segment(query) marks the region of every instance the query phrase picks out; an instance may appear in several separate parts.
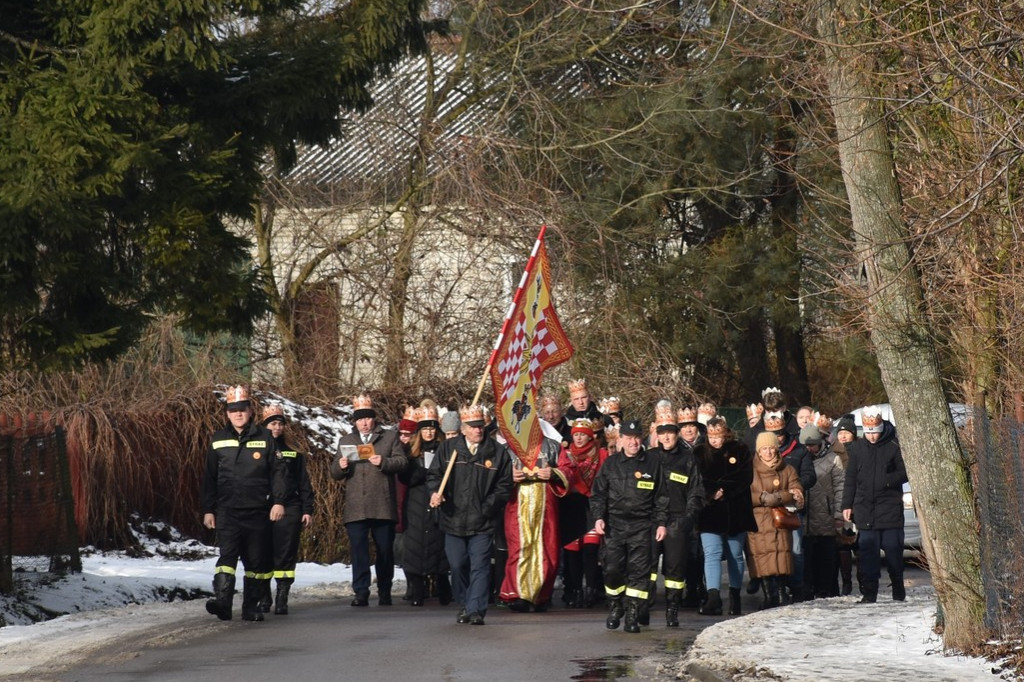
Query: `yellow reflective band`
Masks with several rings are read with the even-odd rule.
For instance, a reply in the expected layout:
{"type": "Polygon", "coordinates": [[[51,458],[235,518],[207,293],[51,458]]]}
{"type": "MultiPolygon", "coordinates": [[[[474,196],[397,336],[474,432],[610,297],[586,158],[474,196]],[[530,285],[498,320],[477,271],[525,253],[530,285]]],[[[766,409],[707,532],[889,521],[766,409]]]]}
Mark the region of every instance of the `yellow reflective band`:
{"type": "Polygon", "coordinates": [[[253,449],[259,449],[266,448],[266,441],[250,441],[246,443],[246,446],[253,449]]]}
{"type": "Polygon", "coordinates": [[[213,449],[217,449],[229,447],[239,447],[239,440],[221,440],[219,441],[214,441],[212,444],[213,449]]]}
{"type": "Polygon", "coordinates": [[[605,591],[607,595],[613,596],[617,596],[622,594],[626,589],[625,585],[616,588],[612,588],[605,585],[605,591]]]}
{"type": "Polygon", "coordinates": [[[686,581],[680,581],[665,579],[664,581],[664,585],[666,589],[677,589],[681,590],[686,588],[686,581]]]}
{"type": "Polygon", "coordinates": [[[645,481],[641,480],[637,482],[637,489],[654,490],[654,481],[645,481]]]}
{"type": "Polygon", "coordinates": [[[281,451],[281,456],[285,458],[296,458],[298,453],[296,451],[292,451],[288,450],[289,451],[281,451]]]}
{"type": "Polygon", "coordinates": [[[236,575],[236,568],[226,565],[221,566],[217,566],[215,570],[215,575],[219,573],[226,573],[232,575],[236,575]]]}
{"type": "Polygon", "coordinates": [[[657,572],[652,572],[650,576],[651,581],[656,581],[657,579],[657,572]]]}
{"type": "Polygon", "coordinates": [[[676,482],[684,484],[688,483],[688,476],[683,474],[675,473],[671,473],[669,477],[670,480],[676,482]]]}
{"type": "Polygon", "coordinates": [[[648,592],[645,590],[640,590],[632,588],[627,588],[625,591],[626,596],[640,599],[645,601],[648,597],[648,592]]]}
{"type": "Polygon", "coordinates": [[[284,571],[280,571],[275,570],[272,576],[276,579],[289,578],[295,579],[295,570],[284,571]]]}

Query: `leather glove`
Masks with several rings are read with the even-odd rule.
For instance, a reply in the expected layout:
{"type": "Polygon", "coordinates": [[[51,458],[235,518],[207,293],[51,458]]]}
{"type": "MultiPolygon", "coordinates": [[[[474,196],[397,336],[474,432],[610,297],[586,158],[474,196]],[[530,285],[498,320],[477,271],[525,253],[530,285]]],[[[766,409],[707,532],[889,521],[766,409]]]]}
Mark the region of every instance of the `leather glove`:
{"type": "Polygon", "coordinates": [[[778,506],[782,504],[781,494],[774,492],[770,492],[764,491],[761,495],[761,499],[762,505],[770,507],[778,506]]]}

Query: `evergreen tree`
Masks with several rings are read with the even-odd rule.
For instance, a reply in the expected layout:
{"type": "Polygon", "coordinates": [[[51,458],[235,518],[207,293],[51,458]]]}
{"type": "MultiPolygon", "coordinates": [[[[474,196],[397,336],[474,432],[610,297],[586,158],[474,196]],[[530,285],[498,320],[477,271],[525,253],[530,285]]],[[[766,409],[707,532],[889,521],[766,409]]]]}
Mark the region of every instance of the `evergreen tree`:
{"type": "Polygon", "coordinates": [[[231,222],[250,217],[268,160],[282,170],[294,162],[296,143],[328,144],[340,137],[345,110],[363,110],[371,103],[367,85],[404,55],[425,47],[420,0],[367,0],[328,7],[299,1],[107,0],[93,3],[49,2],[22,3],[0,0],[0,217],[4,238],[0,243],[1,366],[51,367],[115,357],[134,342],[151,313],[176,312],[187,329],[199,332],[222,330],[245,334],[267,304],[245,240],[228,230],[231,222]]]}

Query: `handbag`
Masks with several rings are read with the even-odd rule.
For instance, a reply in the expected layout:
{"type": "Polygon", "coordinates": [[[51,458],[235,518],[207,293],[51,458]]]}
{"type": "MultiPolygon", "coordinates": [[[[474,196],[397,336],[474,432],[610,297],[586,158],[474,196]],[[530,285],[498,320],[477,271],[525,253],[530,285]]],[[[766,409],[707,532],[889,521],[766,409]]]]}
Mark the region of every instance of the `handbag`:
{"type": "Polygon", "coordinates": [[[800,528],[801,524],[800,520],[797,514],[783,506],[776,506],[771,508],[774,528],[782,530],[796,530],[800,528]]]}

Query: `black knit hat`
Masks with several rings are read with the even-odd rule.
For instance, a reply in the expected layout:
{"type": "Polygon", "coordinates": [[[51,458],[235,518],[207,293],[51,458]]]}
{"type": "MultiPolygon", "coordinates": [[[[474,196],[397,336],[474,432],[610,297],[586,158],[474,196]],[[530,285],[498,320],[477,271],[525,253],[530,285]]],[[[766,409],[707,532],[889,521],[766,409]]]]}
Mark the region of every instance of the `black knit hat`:
{"type": "Polygon", "coordinates": [[[853,414],[847,414],[838,420],[837,425],[837,432],[843,430],[848,431],[855,436],[857,435],[857,430],[855,420],[853,414]]]}

